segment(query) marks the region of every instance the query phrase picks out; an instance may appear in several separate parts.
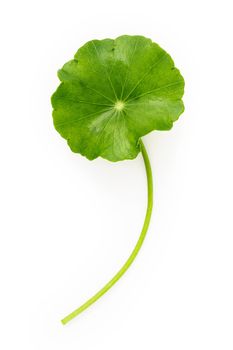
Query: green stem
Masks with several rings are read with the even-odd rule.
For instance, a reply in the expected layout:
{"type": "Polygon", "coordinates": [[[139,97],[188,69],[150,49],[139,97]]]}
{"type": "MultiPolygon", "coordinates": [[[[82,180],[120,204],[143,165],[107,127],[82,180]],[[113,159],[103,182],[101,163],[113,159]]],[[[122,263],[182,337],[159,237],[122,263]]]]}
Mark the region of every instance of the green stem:
{"type": "Polygon", "coordinates": [[[147,184],[148,194],[147,209],[142,230],[139,238],[134,249],[129,257],[125,263],[122,267],[112,279],[99,291],[92,297],[83,304],[78,308],[67,316],[61,321],[64,325],[70,321],[94,303],[112,287],[122,276],[127,270],[133,262],[137,255],[142,245],[146,235],[149,225],[151,217],[153,205],[153,181],[151,167],[147,152],[144,145],[140,139],[140,146],[145,166],[147,178],[147,184]]]}

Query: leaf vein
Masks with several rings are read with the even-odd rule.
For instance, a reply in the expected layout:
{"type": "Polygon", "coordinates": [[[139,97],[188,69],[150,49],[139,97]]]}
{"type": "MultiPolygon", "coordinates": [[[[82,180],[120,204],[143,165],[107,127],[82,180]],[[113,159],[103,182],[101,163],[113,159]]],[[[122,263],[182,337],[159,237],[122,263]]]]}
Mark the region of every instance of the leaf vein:
{"type": "Polygon", "coordinates": [[[166,51],[159,59],[154,62],[148,71],[144,74],[142,78],[138,80],[138,81],[130,92],[125,99],[126,100],[128,99],[133,92],[142,82],[151,71],[151,70],[159,64],[164,58],[167,54],[166,51]]]}
{"type": "Polygon", "coordinates": [[[161,90],[168,87],[178,85],[183,83],[184,82],[180,80],[180,81],[175,82],[170,84],[165,85],[158,88],[156,88],[152,90],[146,92],[142,94],[138,95],[133,98],[130,99],[126,102],[130,102],[136,99],[141,97],[152,93],[153,92],[161,90]]]}
{"type": "Polygon", "coordinates": [[[113,85],[110,77],[106,67],[101,61],[99,55],[97,48],[93,40],[91,42],[95,49],[96,53],[97,56],[100,63],[103,67],[106,73],[107,77],[108,80],[110,84],[116,99],[118,99],[117,96],[115,89],[113,85]]]}
{"type": "Polygon", "coordinates": [[[88,114],[80,118],[76,118],[71,120],[63,121],[65,122],[56,123],[57,128],[58,127],[70,124],[76,123],[80,121],[96,115],[101,114],[103,113],[111,110],[111,108],[107,109],[104,109],[100,111],[88,114]]]}

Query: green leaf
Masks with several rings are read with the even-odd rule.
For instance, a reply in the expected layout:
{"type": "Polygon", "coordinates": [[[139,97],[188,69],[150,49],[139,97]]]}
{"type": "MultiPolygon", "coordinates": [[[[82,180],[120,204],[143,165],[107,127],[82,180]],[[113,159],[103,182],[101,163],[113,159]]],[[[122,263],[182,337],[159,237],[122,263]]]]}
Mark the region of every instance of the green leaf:
{"type": "Polygon", "coordinates": [[[52,97],[54,127],[67,141],[72,151],[80,153],[90,159],[94,159],[100,156],[111,161],[116,161],[135,158],[140,151],[139,142],[140,137],[147,134],[153,130],[168,130],[172,128],[173,124],[184,110],[182,99],[184,88],[184,80],[179,71],[174,65],[172,58],[159,46],[143,36],[130,36],[124,35],[116,39],[94,40],[88,42],[78,50],[73,59],[65,64],[58,74],[61,83],[52,97]]]}

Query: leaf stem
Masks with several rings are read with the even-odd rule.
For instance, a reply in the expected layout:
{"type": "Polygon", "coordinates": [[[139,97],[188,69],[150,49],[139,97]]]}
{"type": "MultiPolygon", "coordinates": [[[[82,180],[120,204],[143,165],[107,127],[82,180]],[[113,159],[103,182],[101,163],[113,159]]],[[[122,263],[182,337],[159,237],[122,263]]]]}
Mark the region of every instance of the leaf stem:
{"type": "Polygon", "coordinates": [[[141,139],[139,142],[144,162],[146,171],[147,179],[147,189],[148,193],[147,198],[147,208],[145,217],[144,222],[140,236],[131,254],[125,263],[122,267],[112,279],[99,291],[92,297],[83,304],[78,308],[60,321],[65,325],[73,319],[94,303],[112,287],[122,276],[128,269],[131,265],[135,259],[142,245],[146,235],[149,225],[151,217],[153,205],[153,183],[152,172],[150,163],[148,155],[144,145],[141,139]]]}

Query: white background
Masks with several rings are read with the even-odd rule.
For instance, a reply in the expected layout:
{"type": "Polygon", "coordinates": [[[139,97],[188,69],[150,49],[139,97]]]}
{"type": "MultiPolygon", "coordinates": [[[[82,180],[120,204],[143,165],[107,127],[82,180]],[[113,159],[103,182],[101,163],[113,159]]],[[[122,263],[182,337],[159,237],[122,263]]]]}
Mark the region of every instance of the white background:
{"type": "Polygon", "coordinates": [[[0,14],[1,52],[1,72],[0,76],[1,116],[0,153],[1,174],[0,303],[0,348],[6,350],[101,350],[137,349],[155,350],[233,350],[233,225],[232,221],[233,181],[233,90],[232,1],[179,0],[141,1],[122,0],[10,1],[2,2],[0,14]],[[52,126],[50,96],[59,84],[55,73],[86,41],[95,38],[116,37],[122,34],[140,34],[152,38],[171,54],[186,80],[185,104],[186,110],[171,132],[154,132],[144,138],[151,160],[155,183],[155,206],[149,232],[143,247],[135,263],[118,284],[97,303],[67,326],[61,326],[60,319],[87,299],[115,273],[129,255],[140,233],[146,206],[146,180],[141,156],[134,160],[114,164],[100,159],[91,162],[71,151],[52,126]]]}

